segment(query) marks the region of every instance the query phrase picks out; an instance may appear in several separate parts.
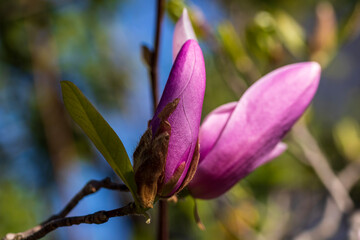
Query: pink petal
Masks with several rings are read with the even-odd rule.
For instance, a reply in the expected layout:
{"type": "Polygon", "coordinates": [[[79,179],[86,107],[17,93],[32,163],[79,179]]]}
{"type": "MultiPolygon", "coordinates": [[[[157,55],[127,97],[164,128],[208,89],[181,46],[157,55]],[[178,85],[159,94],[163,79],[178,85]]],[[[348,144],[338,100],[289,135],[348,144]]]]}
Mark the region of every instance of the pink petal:
{"type": "Polygon", "coordinates": [[[232,102],[223,105],[217,108],[210,113],[206,117],[201,125],[199,134],[200,144],[200,162],[205,158],[207,154],[212,148],[216,142],[220,134],[224,128],[226,124],[237,104],[237,102],[232,102]]]}
{"type": "Polygon", "coordinates": [[[171,132],[165,169],[165,183],[173,176],[175,170],[182,162],[186,162],[186,167],[175,188],[174,191],[180,186],[188,170],[197,141],[204,95],[206,78],[205,67],[202,52],[196,40],[188,40],[181,49],[175,61],[171,71],[162,96],[151,124],[154,133],[159,125],[158,115],[166,105],[175,99],[180,98],[179,104],[174,112],[170,116],[168,120],[171,126],[171,132]]]}
{"type": "Polygon", "coordinates": [[[319,64],[314,62],[306,62],[286,66],[278,69],[268,74],[255,83],[248,89],[240,100],[227,123],[219,138],[211,150],[201,162],[193,180],[189,185],[189,189],[192,195],[198,198],[203,198],[207,199],[216,197],[222,194],[228,190],[237,182],[251,172],[255,168],[260,165],[264,158],[279,142],[305,110],[310,103],[317,89],[320,77],[321,68],[319,64]]]}
{"type": "Polygon", "coordinates": [[[196,40],[196,36],[192,27],[191,21],[190,21],[187,9],[185,7],[181,16],[177,22],[175,26],[174,34],[173,39],[173,61],[175,61],[175,59],[182,46],[187,40],[192,39],[196,40]]]}
{"type": "Polygon", "coordinates": [[[263,165],[281,155],[287,148],[287,144],[283,143],[284,142],[279,142],[271,151],[262,157],[255,161],[255,163],[251,171],[253,171],[257,168],[263,165]]]}

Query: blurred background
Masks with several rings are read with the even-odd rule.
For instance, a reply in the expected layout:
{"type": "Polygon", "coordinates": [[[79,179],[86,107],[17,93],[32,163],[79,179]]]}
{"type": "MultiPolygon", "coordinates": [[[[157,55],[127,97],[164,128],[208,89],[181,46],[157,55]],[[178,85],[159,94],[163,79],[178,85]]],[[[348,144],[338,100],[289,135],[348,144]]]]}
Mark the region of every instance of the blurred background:
{"type": "MultiPolygon", "coordinates": [[[[248,86],[273,69],[294,62],[316,60],[322,65],[323,71],[319,89],[311,107],[286,138],[289,148],[283,155],[258,169],[240,182],[224,196],[210,201],[197,201],[200,217],[207,231],[199,230],[193,216],[194,201],[190,197],[170,205],[170,239],[298,239],[360,239],[360,67],[360,2],[355,0],[318,1],[314,0],[295,1],[277,0],[195,0],[191,1],[168,0],[163,26],[160,54],[160,90],[164,87],[171,68],[172,38],[174,23],[181,14],[183,6],[187,6],[205,58],[207,71],[207,86],[203,112],[203,116],[221,104],[238,100],[248,86]]],[[[152,115],[150,88],[148,72],[141,56],[141,45],[153,46],[155,22],[156,1],[124,0],[2,0],[0,4],[0,237],[9,232],[20,232],[34,226],[62,208],[77,191],[91,179],[101,179],[109,175],[115,182],[119,180],[106,162],[80,130],[69,118],[63,107],[59,84],[60,80],[71,80],[81,89],[115,130],[131,156],[152,115]]],[[[155,239],[156,211],[151,211],[153,222],[148,226],[142,217],[114,218],[102,225],[83,225],[60,229],[48,235],[46,239],[155,239]]],[[[77,215],[118,208],[131,200],[130,195],[103,190],[81,201],[70,215],[77,215]]]]}

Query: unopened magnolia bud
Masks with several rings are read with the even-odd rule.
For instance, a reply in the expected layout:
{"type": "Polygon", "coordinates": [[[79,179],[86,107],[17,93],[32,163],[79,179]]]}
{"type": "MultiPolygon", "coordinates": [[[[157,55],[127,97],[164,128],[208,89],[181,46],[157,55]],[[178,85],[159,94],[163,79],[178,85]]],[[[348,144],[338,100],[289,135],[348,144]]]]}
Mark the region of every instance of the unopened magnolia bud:
{"type": "Polygon", "coordinates": [[[139,144],[134,153],[134,163],[135,179],[137,186],[137,192],[140,205],[145,208],[152,208],[156,198],[169,198],[184,188],[194,176],[199,160],[199,148],[198,137],[202,107],[205,90],[206,74],[204,61],[202,52],[196,40],[190,39],[194,35],[191,25],[185,9],[184,15],[177,25],[174,36],[174,63],[161,98],[154,115],[152,119],[149,123],[148,129],[142,137],[139,144]]]}
{"type": "Polygon", "coordinates": [[[201,50],[198,44],[195,40],[188,40],[182,47],[176,58],[167,83],[158,106],[152,119],[149,124],[149,128],[141,139],[139,145],[134,153],[134,160],[135,180],[138,188],[137,190],[140,204],[145,208],[152,208],[155,198],[169,198],[184,188],[190,181],[194,175],[199,159],[199,151],[198,136],[202,106],[205,88],[205,69],[203,57],[201,50]]]}

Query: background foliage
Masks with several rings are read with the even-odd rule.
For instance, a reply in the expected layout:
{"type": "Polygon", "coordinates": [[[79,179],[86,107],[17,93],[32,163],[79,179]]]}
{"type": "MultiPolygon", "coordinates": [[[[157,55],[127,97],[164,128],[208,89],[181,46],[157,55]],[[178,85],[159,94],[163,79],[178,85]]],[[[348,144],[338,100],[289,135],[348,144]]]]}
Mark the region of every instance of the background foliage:
{"type": "MultiPolygon", "coordinates": [[[[307,115],[285,139],[290,149],[277,159],[260,168],[238,184],[224,196],[212,201],[198,201],[200,216],[208,230],[200,232],[193,220],[193,200],[188,198],[171,207],[171,239],[356,239],[354,229],[359,229],[360,187],[360,111],[358,106],[360,99],[360,71],[358,65],[360,57],[360,2],[354,0],[321,2],[313,0],[300,1],[268,0],[237,1],[233,0],[212,1],[198,0],[189,1],[171,0],[167,2],[167,14],[163,23],[164,31],[161,41],[160,69],[161,85],[163,87],[171,67],[171,47],[173,23],[180,16],[182,7],[187,6],[206,58],[207,74],[207,86],[203,112],[203,116],[221,104],[237,100],[249,85],[274,68],[293,62],[313,60],[319,61],[324,68],[319,90],[307,115]],[[338,189],[328,191],[333,180],[340,179],[349,196],[334,202],[332,196],[339,195],[338,189]],[[330,167],[331,176],[326,175],[326,162],[330,167]],[[318,153],[324,157],[325,161],[319,161],[318,153]],[[319,150],[310,144],[313,139],[319,150]],[[342,210],[341,200],[345,202],[342,210]]],[[[60,97],[60,79],[74,82],[96,106],[124,142],[127,152],[131,155],[151,116],[151,103],[149,83],[145,65],[141,62],[140,49],[142,43],[151,47],[155,22],[155,1],[87,0],[76,1],[66,0],[0,1],[0,237],[8,232],[19,232],[33,226],[61,208],[67,200],[90,179],[111,176],[116,178],[114,173],[65,112],[60,97]]],[[[115,235],[123,239],[153,239],[157,213],[153,212],[153,224],[146,226],[142,218],[128,217],[113,219],[107,224],[99,226],[81,226],[58,230],[45,239],[113,239],[115,235]]],[[[120,207],[129,200],[127,195],[102,191],[79,205],[73,215],[120,207]]]]}

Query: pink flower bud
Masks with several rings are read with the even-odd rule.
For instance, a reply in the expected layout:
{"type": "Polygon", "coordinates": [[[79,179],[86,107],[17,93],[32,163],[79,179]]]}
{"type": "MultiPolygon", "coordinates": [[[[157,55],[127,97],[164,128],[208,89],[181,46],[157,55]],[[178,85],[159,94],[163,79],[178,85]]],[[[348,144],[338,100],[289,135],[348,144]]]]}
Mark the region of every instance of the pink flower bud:
{"type": "Polygon", "coordinates": [[[219,107],[208,115],[201,126],[199,135],[200,143],[200,159],[197,171],[189,186],[190,193],[197,198],[209,199],[217,197],[229,190],[232,186],[259,166],[279,155],[286,149],[286,145],[280,142],[284,136],[303,113],[310,103],[317,89],[320,77],[321,69],[319,64],[314,62],[303,62],[282,67],[268,74],[259,80],[248,89],[238,102],[229,103],[219,107]]]}
{"type": "Polygon", "coordinates": [[[198,137],[205,87],[206,77],[204,61],[201,49],[196,40],[188,40],[182,47],[176,58],[159,104],[150,125],[153,133],[157,132],[160,122],[159,115],[166,105],[178,98],[179,102],[176,108],[167,120],[171,127],[171,131],[165,166],[164,179],[165,186],[170,182],[174,185],[169,193],[163,193],[169,195],[173,194],[182,184],[186,176],[193,158],[194,152],[197,146],[198,137]]]}

